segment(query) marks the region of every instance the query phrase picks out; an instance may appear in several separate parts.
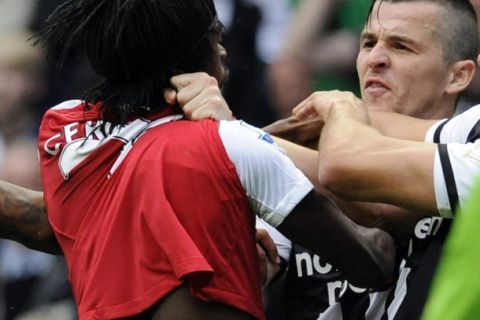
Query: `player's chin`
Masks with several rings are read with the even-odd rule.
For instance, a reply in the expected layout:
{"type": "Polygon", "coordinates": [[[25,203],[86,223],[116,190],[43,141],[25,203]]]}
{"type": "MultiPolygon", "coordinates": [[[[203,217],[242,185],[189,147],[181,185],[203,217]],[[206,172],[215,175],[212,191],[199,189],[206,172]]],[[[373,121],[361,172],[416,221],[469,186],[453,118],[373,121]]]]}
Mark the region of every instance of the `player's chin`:
{"type": "Polygon", "coordinates": [[[383,98],[363,99],[363,101],[365,106],[371,111],[377,111],[390,112],[394,111],[391,106],[393,105],[391,99],[387,99],[386,97],[381,97],[383,98]]]}

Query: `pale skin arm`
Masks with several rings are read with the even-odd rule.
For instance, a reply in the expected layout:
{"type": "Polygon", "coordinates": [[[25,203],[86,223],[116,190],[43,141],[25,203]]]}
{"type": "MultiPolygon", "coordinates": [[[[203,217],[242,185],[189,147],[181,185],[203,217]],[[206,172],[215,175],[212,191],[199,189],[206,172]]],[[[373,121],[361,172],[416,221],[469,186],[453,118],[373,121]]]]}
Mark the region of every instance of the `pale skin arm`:
{"type": "MultiPolygon", "coordinates": [[[[382,228],[401,238],[408,237],[416,220],[424,216],[425,212],[414,212],[394,206],[380,203],[363,203],[346,201],[333,194],[321,186],[318,179],[318,151],[305,148],[288,141],[276,138],[276,142],[283,148],[296,164],[316,186],[321,193],[327,194],[339,205],[343,212],[356,222],[365,226],[382,228]]],[[[189,105],[189,115],[194,120],[199,120],[205,118],[212,118],[218,120],[227,120],[232,119],[230,110],[223,99],[216,83],[205,73],[179,75],[172,79],[172,84],[179,90],[178,94],[183,94],[183,98],[190,96],[194,98],[198,96],[201,106],[189,105]],[[198,82],[195,86],[196,90],[189,90],[189,85],[198,82]],[[194,95],[185,95],[186,92],[195,92],[194,95]],[[210,96],[203,94],[209,92],[210,96]],[[215,88],[208,88],[215,85],[215,88]]],[[[423,140],[426,132],[433,122],[421,120],[412,128],[406,129],[415,119],[400,115],[383,112],[372,112],[371,119],[384,133],[401,138],[423,140]]],[[[316,119],[299,120],[291,118],[279,121],[265,128],[267,131],[298,143],[317,140],[324,123],[317,115],[316,119]]],[[[171,104],[177,103],[176,94],[173,90],[170,94],[171,104]]],[[[429,184],[431,192],[428,196],[431,205],[434,205],[432,184],[429,184]]],[[[182,99],[180,105],[187,103],[188,99],[182,99]]],[[[381,188],[379,192],[389,191],[381,188]]],[[[437,214],[436,208],[431,214],[437,214]]],[[[376,196],[381,197],[382,193],[376,196]]],[[[348,188],[348,179],[346,183],[348,188]]]]}
{"type": "MultiPolygon", "coordinates": [[[[426,133],[431,126],[440,120],[425,120],[391,112],[369,110],[368,112],[370,119],[370,125],[378,130],[384,135],[392,138],[396,138],[405,140],[424,141],[426,133]]],[[[266,131],[275,136],[302,146],[317,150],[321,132],[324,125],[324,121],[317,116],[304,119],[298,119],[295,115],[287,118],[279,120],[263,128],[266,131]]],[[[312,96],[318,95],[315,92],[312,96]]]]}
{"type": "Polygon", "coordinates": [[[323,194],[328,195],[342,211],[346,215],[356,223],[366,227],[374,227],[383,229],[394,235],[398,239],[408,239],[411,234],[411,230],[420,217],[426,216],[424,212],[413,212],[409,210],[395,206],[379,203],[352,201],[347,201],[336,195],[331,192],[323,186],[318,178],[319,158],[318,152],[314,150],[300,146],[291,142],[278,138],[274,138],[277,144],[284,149],[295,164],[309,179],[315,186],[316,189],[323,194]]]}
{"type": "MultiPolygon", "coordinates": [[[[319,167],[318,178],[320,183],[334,194],[344,199],[388,203],[432,215],[438,214],[434,193],[433,178],[433,168],[436,145],[422,142],[403,140],[385,136],[378,130],[370,125],[370,119],[366,110],[359,99],[350,93],[335,91],[315,94],[311,96],[294,109],[294,114],[301,119],[315,114],[325,121],[319,146],[319,167]]],[[[412,130],[411,135],[416,136],[424,136],[426,131],[423,127],[416,125],[418,130],[412,130]]]]}
{"type": "MultiPolygon", "coordinates": [[[[334,117],[327,119],[328,114],[323,113],[323,118],[317,113],[301,114],[301,109],[338,103],[340,105],[345,96],[352,99],[349,103],[362,103],[350,93],[334,91],[314,93],[295,109],[298,117],[281,120],[265,128],[270,132],[303,144],[314,139],[315,129],[318,137],[322,129],[321,162],[318,154],[296,144],[277,138],[276,142],[283,148],[294,162],[320,190],[327,188],[331,195],[350,200],[387,203],[415,210],[420,217],[429,214],[438,214],[433,187],[433,161],[436,150],[436,145],[423,142],[427,131],[437,120],[425,120],[390,112],[370,111],[367,118],[343,118],[342,109],[332,108],[334,117]],[[329,121],[324,129],[324,120],[329,121]],[[321,168],[321,173],[317,173],[317,168],[321,168]]],[[[381,205],[390,216],[402,216],[401,209],[381,205]]],[[[409,214],[411,218],[415,220],[415,215],[409,214]]],[[[354,112],[347,107],[347,112],[354,112]]]]}
{"type": "MultiPolygon", "coordinates": [[[[368,227],[377,227],[387,231],[395,236],[398,240],[409,238],[416,222],[421,218],[427,215],[437,214],[433,188],[433,178],[416,175],[408,167],[403,168],[425,183],[417,186],[419,190],[412,188],[408,183],[410,178],[399,171],[399,179],[392,181],[384,178],[384,173],[378,171],[391,169],[371,165],[378,163],[396,165],[385,159],[379,162],[378,158],[383,156],[374,152],[378,146],[366,137],[365,144],[352,146],[346,138],[347,148],[335,150],[330,158],[335,166],[350,165],[360,165],[363,158],[356,150],[360,148],[373,160],[366,160],[367,168],[353,167],[360,173],[358,186],[353,187],[354,179],[350,177],[351,172],[332,173],[324,166],[320,167],[318,151],[311,149],[314,141],[318,142],[324,123],[319,116],[302,120],[293,117],[277,121],[263,129],[271,133],[296,142],[295,143],[279,138],[275,138],[276,143],[284,149],[295,164],[314,184],[317,190],[333,199],[345,215],[360,225],[368,227]],[[392,205],[397,203],[410,209],[417,209],[415,202],[422,191],[426,194],[421,199],[429,199],[430,209],[410,210],[392,205]],[[336,151],[347,152],[355,158],[351,161],[342,159],[343,155],[336,151]],[[324,168],[328,175],[318,174],[318,168],[324,168]],[[330,190],[326,189],[325,182],[338,189],[330,190]],[[310,148],[302,147],[296,143],[307,144],[310,148]],[[390,206],[383,202],[392,198],[390,206]],[[402,185],[396,182],[406,178],[402,185]],[[378,170],[369,173],[366,169],[373,169],[378,170]],[[397,199],[399,195],[405,197],[397,199]],[[345,201],[354,199],[359,201],[345,201]],[[405,189],[409,192],[404,193],[405,189]]],[[[378,111],[369,113],[372,124],[385,135],[402,139],[423,141],[427,131],[437,120],[431,121],[414,118],[398,114],[378,111]]],[[[432,172],[431,165],[434,160],[427,160],[424,164],[426,168],[424,172],[432,172]]],[[[418,159],[414,153],[412,167],[420,170],[418,159]]],[[[408,149],[399,149],[409,154],[408,149]]],[[[394,144],[385,146],[394,148],[394,144]]],[[[401,160],[400,165],[407,165],[401,160]]],[[[398,172],[396,168],[390,172],[398,172]]],[[[316,96],[314,93],[310,99],[316,96]]]]}
{"type": "MultiPolygon", "coordinates": [[[[349,172],[340,174],[344,179],[338,179],[338,175],[327,175],[317,179],[319,166],[318,153],[297,144],[306,144],[311,148],[313,140],[318,141],[324,122],[317,116],[302,120],[293,117],[277,121],[264,129],[273,134],[278,135],[295,143],[276,138],[276,142],[283,148],[298,167],[303,171],[322,193],[328,194],[340,207],[345,214],[361,225],[373,227],[380,227],[401,238],[408,237],[415,222],[424,215],[437,214],[433,188],[433,178],[421,174],[432,171],[434,151],[433,145],[421,143],[417,144],[404,141],[396,147],[410,157],[412,169],[407,168],[408,162],[399,161],[394,154],[379,154],[375,153],[381,145],[376,145],[376,140],[363,139],[364,144],[352,146],[346,141],[348,148],[339,151],[347,153],[355,158],[351,164],[359,165],[360,154],[356,154],[357,147],[362,149],[372,160],[364,158],[367,169],[372,168],[371,163],[389,164],[395,167],[398,160],[404,171],[389,170],[392,168],[372,167],[376,169],[370,173],[360,167],[356,167],[360,174],[358,178],[362,184],[354,188],[349,188],[355,181],[350,179],[349,172]],[[429,148],[430,152],[426,158],[419,157],[422,162],[418,162],[417,153],[412,153],[408,148],[417,146],[429,148]],[[411,209],[421,209],[413,211],[391,205],[376,203],[365,203],[346,201],[340,197],[344,197],[351,200],[387,202],[400,205],[411,209]],[[384,180],[383,173],[379,173],[382,169],[386,171],[397,172],[400,178],[390,184],[391,180],[384,180]],[[417,184],[418,189],[413,188],[407,183],[411,180],[409,176],[402,175],[405,171],[410,172],[413,177],[419,179],[424,184],[417,184]],[[330,181],[325,179],[330,179],[340,190],[335,193],[326,190],[322,184],[330,181]],[[420,194],[422,200],[428,200],[426,210],[425,203],[415,204],[420,194]],[[386,159],[379,161],[379,157],[393,156],[396,163],[386,159]],[[414,170],[420,170],[420,174],[416,174],[414,170]],[[372,181],[376,177],[380,181],[372,181]],[[403,144],[408,144],[404,150],[403,144]],[[396,181],[403,182],[398,185],[396,181]],[[371,188],[378,185],[376,189],[371,188]]],[[[390,112],[374,111],[369,111],[371,125],[377,129],[386,137],[417,141],[423,141],[428,130],[437,120],[424,120],[390,112]]],[[[343,156],[333,152],[330,157],[335,165],[350,164],[347,159],[345,163],[336,161],[343,156]]],[[[385,140],[386,147],[394,150],[395,145],[385,140]]],[[[317,94],[313,94],[309,99],[314,99],[317,94]]]]}
{"type": "Polygon", "coordinates": [[[368,111],[370,119],[370,125],[380,131],[385,136],[392,138],[422,142],[424,142],[426,133],[435,123],[439,121],[438,119],[432,120],[421,119],[412,117],[405,115],[392,112],[372,111],[368,111]]]}
{"type": "MultiPolygon", "coordinates": [[[[328,123],[323,132],[320,151],[321,163],[312,151],[282,140],[277,140],[294,162],[312,181],[317,181],[337,196],[351,200],[379,202],[392,204],[419,211],[426,214],[437,214],[433,183],[433,161],[437,145],[422,142],[428,129],[437,120],[423,120],[397,114],[384,112],[372,112],[368,118],[359,99],[352,94],[343,92],[334,91],[325,93],[319,92],[313,94],[297,106],[296,117],[303,119],[313,116],[320,117],[320,128],[329,113],[323,112],[323,117],[316,112],[315,105],[321,106],[337,104],[341,105],[343,99],[346,104],[343,108],[332,108],[332,117],[328,119],[328,123]],[[370,117],[372,123],[377,129],[370,126],[370,117]],[[310,110],[302,114],[301,109],[310,110]],[[316,173],[319,167],[321,174],[316,173]],[[419,140],[417,142],[404,139],[419,140]],[[353,104],[357,108],[350,108],[353,104]]],[[[172,78],[172,84],[179,89],[180,104],[190,101],[194,101],[192,97],[201,102],[198,107],[193,103],[187,103],[190,116],[194,119],[209,117],[219,120],[232,118],[227,103],[223,99],[216,83],[207,74],[186,74],[172,78]],[[187,89],[190,85],[198,82],[192,89],[187,89]]]]}

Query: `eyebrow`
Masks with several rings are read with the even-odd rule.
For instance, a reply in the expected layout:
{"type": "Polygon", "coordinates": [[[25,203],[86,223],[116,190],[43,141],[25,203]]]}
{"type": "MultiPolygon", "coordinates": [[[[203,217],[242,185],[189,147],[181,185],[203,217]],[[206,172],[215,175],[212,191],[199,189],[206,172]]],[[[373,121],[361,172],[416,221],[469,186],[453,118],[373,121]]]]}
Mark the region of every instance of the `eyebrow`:
{"type": "MultiPolygon", "coordinates": [[[[388,34],[387,37],[387,42],[400,42],[411,45],[415,46],[419,46],[418,42],[408,37],[398,34],[388,34]]],[[[372,32],[362,32],[360,39],[360,40],[371,39],[376,39],[378,38],[376,34],[372,32]]]]}

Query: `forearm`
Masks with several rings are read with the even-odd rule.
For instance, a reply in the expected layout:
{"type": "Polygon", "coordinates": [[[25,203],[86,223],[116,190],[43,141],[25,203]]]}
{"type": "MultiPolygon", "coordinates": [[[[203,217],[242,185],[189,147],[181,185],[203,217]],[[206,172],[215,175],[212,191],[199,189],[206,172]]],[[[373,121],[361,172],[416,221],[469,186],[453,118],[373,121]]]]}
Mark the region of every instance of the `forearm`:
{"type": "Polygon", "coordinates": [[[288,216],[279,226],[279,230],[293,241],[320,255],[341,271],[350,282],[360,287],[374,287],[383,286],[391,276],[393,272],[395,251],[391,237],[386,233],[377,229],[364,228],[355,224],[341,213],[328,198],[312,191],[288,216]]]}
{"type": "MultiPolygon", "coordinates": [[[[393,138],[415,141],[424,141],[427,131],[440,120],[427,120],[415,118],[400,114],[391,112],[369,110],[368,113],[370,120],[370,125],[379,131],[382,135],[393,138]]],[[[318,146],[318,143],[324,124],[323,120],[319,118],[309,118],[304,120],[300,120],[293,116],[276,121],[262,129],[279,138],[316,150],[318,146]]]]}
{"type": "Polygon", "coordinates": [[[52,230],[49,224],[43,201],[43,193],[26,189],[0,180],[0,237],[17,241],[32,249],[60,255],[61,251],[55,238],[52,230]]]}
{"type": "Polygon", "coordinates": [[[318,152],[314,150],[306,148],[288,141],[275,137],[274,138],[275,142],[282,148],[286,151],[287,155],[293,162],[297,168],[301,170],[306,177],[315,185],[316,189],[320,188],[317,177],[318,167],[318,152]]]}
{"type": "Polygon", "coordinates": [[[345,201],[337,197],[331,197],[339,207],[345,215],[346,215],[356,223],[363,226],[371,228],[379,228],[388,232],[399,242],[407,241],[411,238],[414,228],[419,219],[421,219],[426,216],[426,214],[387,204],[367,202],[345,201]]]}
{"type": "Polygon", "coordinates": [[[378,129],[383,135],[394,138],[417,141],[425,141],[425,136],[429,128],[440,120],[428,120],[416,118],[392,112],[377,111],[369,110],[369,114],[372,126],[378,129]]]}
{"type": "Polygon", "coordinates": [[[360,109],[334,108],[323,131],[319,147],[319,170],[318,175],[320,183],[337,196],[350,200],[387,203],[426,213],[437,214],[433,182],[433,167],[436,145],[390,138],[383,135],[376,129],[368,125],[368,119],[360,109]]]}

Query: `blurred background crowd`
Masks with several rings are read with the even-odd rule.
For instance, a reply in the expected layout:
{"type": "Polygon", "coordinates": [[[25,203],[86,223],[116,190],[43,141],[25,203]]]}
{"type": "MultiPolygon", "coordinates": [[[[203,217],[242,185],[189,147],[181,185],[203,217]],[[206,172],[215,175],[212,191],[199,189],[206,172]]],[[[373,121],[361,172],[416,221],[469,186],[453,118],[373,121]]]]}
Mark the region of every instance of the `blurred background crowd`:
{"type": "MultiPolygon", "coordinates": [[[[276,120],[290,115],[290,109],[315,90],[341,89],[359,93],[355,67],[359,38],[371,0],[215,0],[220,19],[226,27],[223,42],[228,52],[227,63],[230,69],[230,78],[224,89],[224,95],[236,117],[261,127],[276,120]]],[[[41,190],[36,149],[36,137],[40,119],[45,110],[59,102],[70,99],[81,98],[85,89],[97,80],[85,62],[80,57],[70,57],[59,74],[53,65],[56,57],[46,60],[43,52],[29,40],[45,19],[64,0],[0,0],[0,179],[33,189],[41,190]]],[[[76,314],[72,300],[63,259],[29,250],[16,243],[0,240],[0,320],[21,319],[76,319],[76,314]]],[[[462,109],[480,102],[480,81],[478,76],[459,105],[462,109]]]]}

